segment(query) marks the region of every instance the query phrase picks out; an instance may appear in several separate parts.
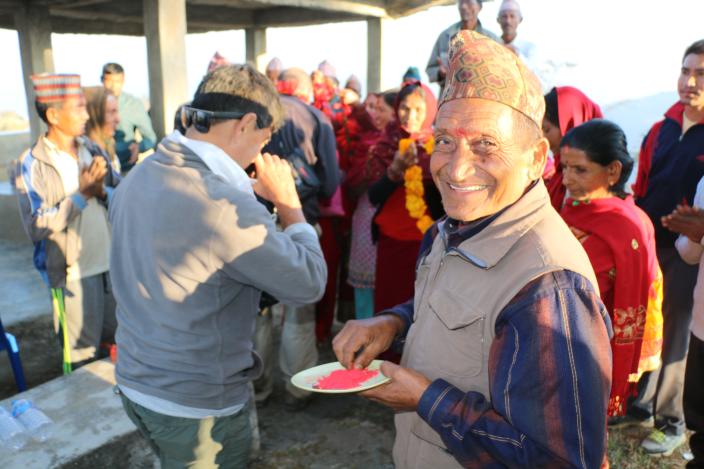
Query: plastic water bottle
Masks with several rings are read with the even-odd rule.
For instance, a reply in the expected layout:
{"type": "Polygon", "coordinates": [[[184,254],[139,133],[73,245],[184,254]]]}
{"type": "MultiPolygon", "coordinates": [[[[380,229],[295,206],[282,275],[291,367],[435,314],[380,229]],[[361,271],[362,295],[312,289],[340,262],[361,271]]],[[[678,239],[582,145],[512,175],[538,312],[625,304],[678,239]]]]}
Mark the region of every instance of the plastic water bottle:
{"type": "Polygon", "coordinates": [[[53,424],[53,421],[33,405],[31,401],[24,399],[19,399],[12,402],[12,414],[24,427],[29,435],[37,441],[44,442],[50,435],[53,424]]]}
{"type": "Polygon", "coordinates": [[[5,446],[14,450],[20,450],[29,440],[29,435],[25,432],[24,428],[7,410],[0,406],[0,442],[5,446]]]}

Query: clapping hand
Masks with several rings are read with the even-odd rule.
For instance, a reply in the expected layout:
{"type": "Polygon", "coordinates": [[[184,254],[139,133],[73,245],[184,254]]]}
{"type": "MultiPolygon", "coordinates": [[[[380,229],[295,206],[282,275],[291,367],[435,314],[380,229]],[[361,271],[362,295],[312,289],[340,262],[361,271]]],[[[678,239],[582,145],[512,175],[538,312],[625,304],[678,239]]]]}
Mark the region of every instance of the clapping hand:
{"type": "Polygon", "coordinates": [[[687,205],[678,205],[672,213],[661,218],[663,226],[674,232],[684,235],[693,242],[699,244],[704,236],[704,211],[696,207],[692,207],[687,205]]]}
{"type": "Polygon", "coordinates": [[[440,82],[444,81],[448,71],[447,62],[441,57],[440,56],[437,60],[439,68],[438,69],[438,78],[440,82]]]}
{"type": "Polygon", "coordinates": [[[103,182],[108,170],[106,162],[104,158],[99,156],[94,156],[89,166],[84,166],[80,169],[79,178],[79,192],[87,199],[94,197],[103,199],[105,195],[103,182]]]}

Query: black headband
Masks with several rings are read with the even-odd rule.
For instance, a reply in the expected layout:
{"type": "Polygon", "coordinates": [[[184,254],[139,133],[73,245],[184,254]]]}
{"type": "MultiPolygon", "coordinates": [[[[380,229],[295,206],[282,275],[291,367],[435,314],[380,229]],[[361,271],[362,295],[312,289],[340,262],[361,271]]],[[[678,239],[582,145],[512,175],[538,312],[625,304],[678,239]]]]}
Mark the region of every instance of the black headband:
{"type": "Polygon", "coordinates": [[[261,129],[270,127],[273,122],[273,118],[265,106],[247,98],[226,93],[214,92],[197,93],[193,101],[189,107],[193,108],[208,111],[218,114],[225,112],[233,112],[245,114],[250,113],[255,113],[257,120],[257,127],[261,129]]]}

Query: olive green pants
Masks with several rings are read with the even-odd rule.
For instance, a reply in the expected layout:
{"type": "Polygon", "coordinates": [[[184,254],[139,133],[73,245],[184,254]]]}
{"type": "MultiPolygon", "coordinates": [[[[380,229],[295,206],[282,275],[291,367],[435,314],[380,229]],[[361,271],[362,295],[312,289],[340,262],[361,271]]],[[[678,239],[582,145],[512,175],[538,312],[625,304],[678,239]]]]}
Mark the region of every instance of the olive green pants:
{"type": "Polygon", "coordinates": [[[202,419],[194,419],[169,416],[152,411],[133,402],[121,393],[123,406],[128,416],[147,440],[159,458],[163,469],[178,469],[185,468],[194,469],[217,468],[238,469],[247,467],[250,454],[252,435],[249,417],[251,402],[236,414],[224,417],[210,417],[202,419]]]}

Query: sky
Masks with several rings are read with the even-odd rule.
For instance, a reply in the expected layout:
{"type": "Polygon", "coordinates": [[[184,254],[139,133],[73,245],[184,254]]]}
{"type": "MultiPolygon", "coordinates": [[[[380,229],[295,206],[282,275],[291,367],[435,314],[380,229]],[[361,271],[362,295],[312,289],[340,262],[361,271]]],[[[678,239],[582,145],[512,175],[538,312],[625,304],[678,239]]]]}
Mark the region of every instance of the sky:
{"type": "MultiPolygon", "coordinates": [[[[604,108],[618,107],[626,117],[656,119],[665,109],[645,109],[637,116],[620,102],[636,100],[644,102],[654,96],[658,104],[676,100],[676,83],[684,50],[689,44],[703,37],[704,0],[522,0],[521,4],[524,20],[518,30],[520,38],[534,43],[542,61],[549,64],[553,72],[546,77],[551,85],[569,85],[578,87],[604,108]]],[[[285,67],[296,66],[312,71],[324,58],[333,63],[342,82],[353,73],[366,82],[366,21],[315,26],[267,29],[267,55],[280,57],[285,67]]],[[[148,99],[146,40],[142,37],[99,35],[51,34],[56,72],[79,73],[85,86],[98,84],[102,65],[106,62],[119,62],[126,70],[126,92],[148,99]]],[[[382,88],[397,86],[405,70],[412,65],[423,71],[436,38],[441,31],[460,19],[455,6],[439,7],[386,23],[384,48],[382,54],[384,65],[382,88]]],[[[193,93],[216,49],[233,63],[245,61],[245,40],[243,30],[187,35],[186,47],[189,96],[193,93]]],[[[0,28],[0,59],[5,71],[0,77],[0,111],[13,111],[27,117],[17,32],[0,28]]],[[[495,18],[501,1],[486,1],[479,17],[484,26],[495,32],[501,32],[495,18]]]]}

